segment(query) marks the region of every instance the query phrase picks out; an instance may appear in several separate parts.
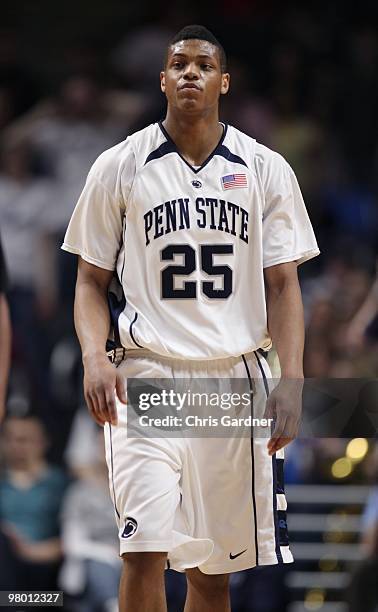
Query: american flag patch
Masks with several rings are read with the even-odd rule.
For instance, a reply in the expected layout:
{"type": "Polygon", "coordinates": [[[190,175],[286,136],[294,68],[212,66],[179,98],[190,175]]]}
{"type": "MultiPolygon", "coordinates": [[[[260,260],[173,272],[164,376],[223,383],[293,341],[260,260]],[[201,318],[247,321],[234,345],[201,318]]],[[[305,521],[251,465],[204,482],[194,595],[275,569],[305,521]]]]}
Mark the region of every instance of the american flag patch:
{"type": "Polygon", "coordinates": [[[232,174],[221,177],[222,186],[224,190],[229,189],[246,187],[248,186],[247,182],[247,178],[245,174],[232,174]]]}

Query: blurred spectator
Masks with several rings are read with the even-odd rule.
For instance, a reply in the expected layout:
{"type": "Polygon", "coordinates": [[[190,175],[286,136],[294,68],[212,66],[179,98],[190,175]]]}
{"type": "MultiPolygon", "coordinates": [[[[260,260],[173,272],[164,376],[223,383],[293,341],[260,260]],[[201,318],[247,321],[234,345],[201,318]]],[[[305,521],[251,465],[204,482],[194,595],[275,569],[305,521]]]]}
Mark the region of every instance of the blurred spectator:
{"type": "Polygon", "coordinates": [[[377,361],[373,358],[377,353],[377,343],[372,332],[370,335],[364,333],[373,322],[377,309],[375,281],[369,270],[371,257],[368,250],[366,260],[358,261],[350,248],[341,256],[337,254],[329,257],[323,274],[304,283],[304,300],[307,324],[305,359],[305,374],[311,377],[340,377],[377,376],[377,361]]]}
{"type": "Polygon", "coordinates": [[[56,96],[42,101],[35,109],[16,124],[9,132],[13,139],[27,138],[39,155],[44,167],[45,172],[56,180],[56,188],[48,220],[51,232],[63,233],[83,186],[90,167],[100,153],[126,137],[128,128],[124,120],[119,118],[105,103],[105,92],[93,77],[85,75],[72,75],[64,80],[56,96]]]}
{"type": "Polygon", "coordinates": [[[88,471],[91,478],[93,470],[93,465],[99,462],[99,445],[97,441],[98,433],[98,426],[90,416],[86,404],[77,409],[71,428],[70,434],[66,448],[64,457],[65,463],[73,476],[76,478],[86,478],[88,471]]]}
{"type": "Polygon", "coordinates": [[[271,103],[256,92],[258,86],[254,81],[254,73],[251,74],[251,67],[237,59],[232,58],[228,62],[230,74],[232,75],[232,95],[221,97],[221,113],[222,119],[241,130],[251,135],[259,141],[270,147],[272,146],[272,132],[275,120],[275,115],[273,111],[271,103]]]}
{"type": "MultiPolygon", "coordinates": [[[[24,187],[22,195],[25,204],[21,221],[15,217],[15,226],[23,224],[24,231],[39,227],[38,245],[28,257],[27,266],[19,265],[19,274],[30,283],[33,276],[32,272],[38,271],[39,293],[37,304],[38,313],[33,312],[31,306],[18,300],[15,305],[15,317],[24,303],[23,312],[27,329],[37,329],[29,343],[35,347],[39,346],[42,353],[38,360],[46,373],[51,345],[68,332],[72,335],[72,300],[76,275],[76,261],[59,250],[67,224],[85,181],[86,176],[92,164],[101,153],[127,136],[129,121],[134,121],[136,116],[139,99],[119,92],[105,90],[95,78],[89,75],[73,75],[62,81],[59,91],[50,98],[44,98],[30,111],[7,129],[6,136],[14,145],[13,165],[25,166],[23,150],[27,141],[34,154],[44,178],[35,179],[33,187],[24,180],[21,186],[18,176],[16,186],[19,191],[24,187]],[[38,326],[38,316],[48,320],[53,318],[55,323],[48,331],[50,342],[37,342],[38,326]],[[40,190],[43,184],[44,193],[35,194],[38,186],[40,190]],[[50,192],[45,192],[48,183],[50,192]],[[129,103],[134,107],[129,111],[129,103]]],[[[20,238],[12,240],[14,261],[19,262],[21,254],[25,254],[27,245],[31,245],[32,235],[27,235],[24,244],[20,243],[20,238]]],[[[44,403],[44,398],[41,389],[41,374],[33,372],[33,379],[37,388],[38,403],[44,403]]],[[[0,200],[5,200],[9,209],[9,179],[4,187],[0,183],[0,200]]],[[[25,332],[19,332],[25,339],[25,332]]]]}
{"type": "Polygon", "coordinates": [[[53,206],[54,190],[54,183],[35,173],[36,159],[33,150],[25,141],[16,143],[3,140],[0,152],[0,220],[2,228],[4,247],[7,256],[9,271],[13,286],[35,288],[40,280],[38,276],[39,270],[35,257],[37,253],[45,217],[53,206]]]}
{"type": "Polygon", "coordinates": [[[1,560],[0,589],[50,590],[56,588],[56,576],[62,554],[59,533],[59,524],[58,519],[63,496],[67,482],[65,475],[59,468],[49,465],[45,458],[48,444],[46,434],[40,421],[31,415],[23,418],[9,416],[4,425],[1,437],[1,452],[4,465],[0,480],[0,554],[1,560]]]}
{"type": "Polygon", "coordinates": [[[61,585],[65,592],[71,595],[80,595],[77,608],[78,612],[115,612],[118,608],[117,598],[121,567],[118,537],[114,522],[114,509],[109,497],[108,471],[105,459],[103,431],[98,429],[95,444],[96,456],[84,471],[80,461],[81,478],[69,488],[64,504],[62,516],[62,543],[66,558],[60,578],[61,585]]]}
{"type": "Polygon", "coordinates": [[[378,318],[378,273],[374,282],[366,298],[359,309],[350,322],[347,332],[347,344],[352,349],[358,349],[364,346],[366,341],[377,342],[378,336],[378,326],[377,322],[378,318]]]}
{"type": "Polygon", "coordinates": [[[137,89],[146,91],[150,97],[151,87],[155,87],[157,93],[159,90],[159,85],[158,76],[163,66],[168,41],[172,38],[176,30],[172,30],[166,26],[166,20],[161,20],[161,24],[156,22],[136,27],[119,43],[112,54],[113,64],[119,73],[123,75],[127,82],[137,89]],[[149,61],[145,62],[148,56],[149,61]]]}
{"type": "Polygon", "coordinates": [[[14,351],[16,363],[26,370],[29,382],[29,391],[33,395],[37,395],[42,404],[47,392],[46,372],[48,360],[49,341],[43,328],[42,321],[46,313],[53,309],[54,289],[52,279],[54,275],[51,265],[55,258],[43,248],[44,225],[54,200],[54,190],[52,182],[34,173],[35,158],[31,149],[26,143],[3,142],[0,157],[0,223],[2,228],[4,247],[7,257],[11,282],[9,290],[9,301],[14,332],[14,351]]]}
{"type": "Polygon", "coordinates": [[[0,340],[1,338],[0,347],[0,426],[5,413],[5,402],[10,362],[11,333],[10,324],[8,304],[5,294],[8,287],[8,283],[6,267],[0,238],[0,340]]]}
{"type": "MultiPolygon", "coordinates": [[[[304,58],[299,49],[291,44],[283,44],[276,47],[273,51],[273,75],[271,97],[273,109],[276,117],[271,136],[271,145],[273,149],[279,151],[295,169],[302,190],[305,195],[311,194],[322,177],[321,170],[321,164],[324,146],[324,136],[322,126],[312,117],[303,110],[303,100],[304,78],[303,68],[304,58]]],[[[311,213],[311,202],[309,202],[309,210],[311,213]]]]}

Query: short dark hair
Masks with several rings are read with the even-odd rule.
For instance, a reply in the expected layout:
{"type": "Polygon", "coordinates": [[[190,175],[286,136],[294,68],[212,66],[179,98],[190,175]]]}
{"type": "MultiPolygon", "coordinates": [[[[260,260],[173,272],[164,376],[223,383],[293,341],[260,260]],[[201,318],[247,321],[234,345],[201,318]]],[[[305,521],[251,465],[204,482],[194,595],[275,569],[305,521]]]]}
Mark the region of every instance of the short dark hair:
{"type": "Polygon", "coordinates": [[[201,25],[189,25],[180,30],[171,40],[169,43],[168,48],[178,42],[185,40],[190,40],[195,39],[208,41],[209,42],[218,48],[219,55],[220,59],[221,71],[224,72],[227,70],[227,60],[225,52],[223,47],[216,37],[205,27],[201,25]]]}

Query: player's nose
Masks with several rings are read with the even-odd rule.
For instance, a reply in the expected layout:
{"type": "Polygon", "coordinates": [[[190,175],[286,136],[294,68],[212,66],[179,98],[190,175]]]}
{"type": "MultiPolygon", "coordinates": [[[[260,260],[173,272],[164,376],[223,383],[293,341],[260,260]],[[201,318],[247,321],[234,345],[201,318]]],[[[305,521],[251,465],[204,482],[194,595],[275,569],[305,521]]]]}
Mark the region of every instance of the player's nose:
{"type": "Polygon", "coordinates": [[[198,79],[199,77],[199,72],[197,67],[195,63],[191,62],[186,65],[184,72],[184,78],[191,79],[198,79]]]}

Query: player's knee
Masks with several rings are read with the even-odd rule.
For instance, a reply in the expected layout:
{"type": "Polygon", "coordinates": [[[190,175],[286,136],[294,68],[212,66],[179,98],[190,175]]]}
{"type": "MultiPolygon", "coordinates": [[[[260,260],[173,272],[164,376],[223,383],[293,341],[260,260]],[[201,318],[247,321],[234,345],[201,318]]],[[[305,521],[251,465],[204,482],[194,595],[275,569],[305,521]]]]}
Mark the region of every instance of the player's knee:
{"type": "Polygon", "coordinates": [[[229,574],[208,575],[201,572],[198,568],[185,571],[186,573],[188,584],[205,595],[210,596],[213,594],[227,593],[229,586],[229,574]]]}
{"type": "Polygon", "coordinates": [[[167,553],[163,552],[127,552],[122,555],[122,558],[125,571],[138,573],[139,576],[157,572],[163,572],[165,567],[167,553]]]}

